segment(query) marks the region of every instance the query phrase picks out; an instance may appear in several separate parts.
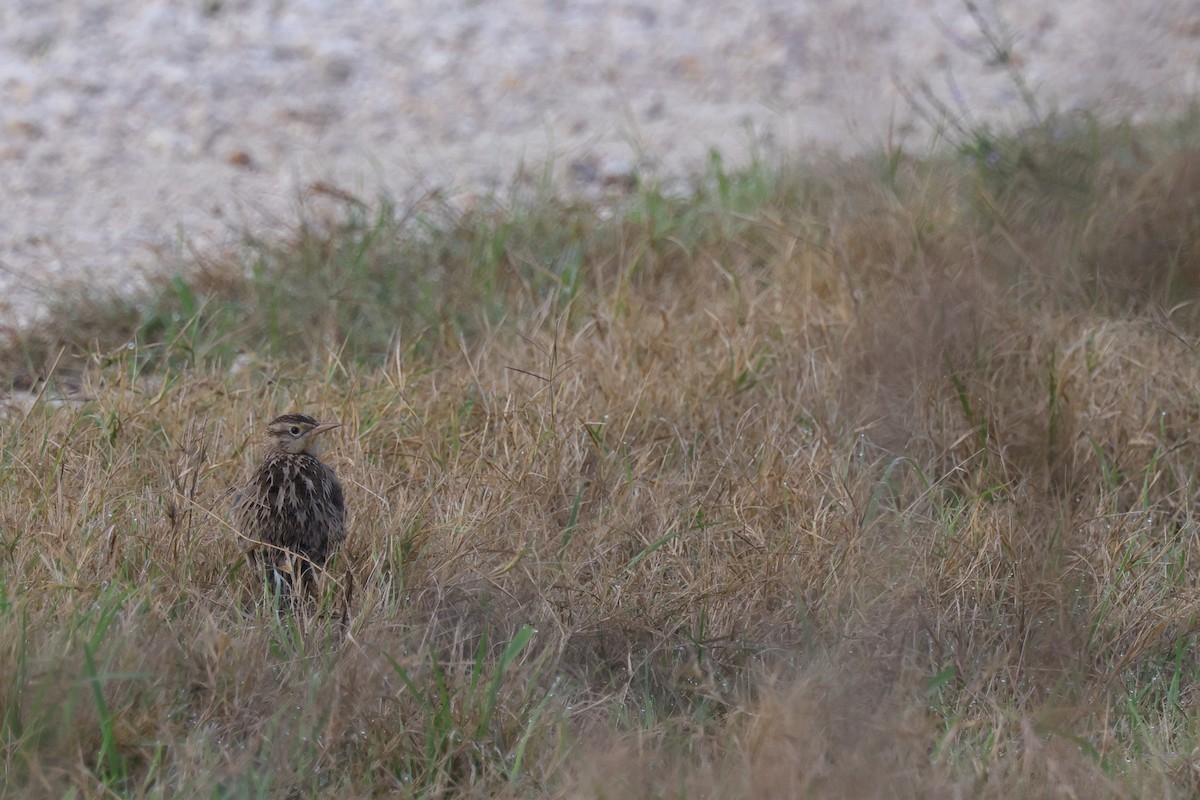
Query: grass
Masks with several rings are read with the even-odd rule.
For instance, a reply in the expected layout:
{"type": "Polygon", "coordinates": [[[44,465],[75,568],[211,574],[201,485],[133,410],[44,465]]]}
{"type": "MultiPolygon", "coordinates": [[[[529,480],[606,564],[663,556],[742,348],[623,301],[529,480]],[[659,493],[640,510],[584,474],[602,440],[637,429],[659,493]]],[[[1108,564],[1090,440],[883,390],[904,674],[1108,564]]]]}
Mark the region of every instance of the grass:
{"type": "Polygon", "coordinates": [[[0,360],[13,382],[0,427],[0,783],[6,796],[223,797],[1123,797],[1195,795],[1196,780],[1200,522],[1194,496],[1199,425],[1200,130],[1196,116],[1141,129],[1051,118],[1019,135],[964,137],[951,152],[922,159],[897,151],[835,164],[726,170],[718,158],[687,198],[640,186],[602,209],[519,191],[505,202],[457,213],[431,198],[401,215],[386,203],[308,210],[292,233],[197,263],[130,299],[64,296],[38,329],[12,334],[0,360]],[[325,578],[321,613],[281,618],[260,598],[227,520],[227,493],[253,465],[253,431],[275,413],[299,409],[347,424],[330,455],[352,507],[352,534],[325,578]],[[355,587],[347,624],[337,622],[346,586],[355,587]]]}

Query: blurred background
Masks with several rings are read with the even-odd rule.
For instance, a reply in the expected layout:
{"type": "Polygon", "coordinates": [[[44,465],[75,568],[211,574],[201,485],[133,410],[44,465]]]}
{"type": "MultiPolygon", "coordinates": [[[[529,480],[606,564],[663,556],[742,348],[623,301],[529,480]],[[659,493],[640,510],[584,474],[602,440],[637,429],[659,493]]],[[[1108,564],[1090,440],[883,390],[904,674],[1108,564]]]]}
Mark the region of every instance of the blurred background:
{"type": "Polygon", "coordinates": [[[703,169],[714,149],[732,166],[753,158],[820,158],[901,146],[917,155],[937,145],[939,128],[960,119],[1010,130],[1052,113],[1088,112],[1115,119],[1174,114],[1192,101],[1200,84],[1200,11],[1193,0],[963,2],[959,0],[790,0],[607,2],[528,0],[422,3],[405,0],[149,0],[7,1],[0,9],[0,188],[7,200],[0,221],[0,289],[14,321],[27,320],[64,280],[123,286],[167,262],[231,245],[246,228],[261,233],[296,223],[298,203],[315,189],[373,201],[385,193],[402,204],[433,192],[465,206],[528,178],[591,199],[638,180],[685,183],[703,169]]]}

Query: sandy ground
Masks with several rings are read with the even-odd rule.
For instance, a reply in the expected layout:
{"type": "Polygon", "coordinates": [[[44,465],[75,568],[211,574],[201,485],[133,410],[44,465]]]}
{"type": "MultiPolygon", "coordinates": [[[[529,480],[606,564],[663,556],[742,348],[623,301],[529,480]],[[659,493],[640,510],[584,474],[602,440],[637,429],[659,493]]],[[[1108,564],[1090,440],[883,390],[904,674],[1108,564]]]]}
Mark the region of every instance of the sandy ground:
{"type": "MultiPolygon", "coordinates": [[[[989,63],[979,26],[961,0],[782,0],[621,2],[578,0],[454,0],[433,4],[404,0],[6,0],[0,12],[0,173],[0,289],[9,322],[28,321],[63,280],[128,286],[144,268],[161,268],[163,253],[225,246],[247,225],[261,231],[293,221],[298,196],[317,180],[369,198],[384,190],[402,199],[433,188],[464,199],[506,185],[520,166],[552,165],[556,181],[580,191],[639,172],[667,181],[701,171],[712,146],[736,164],[750,153],[808,155],[875,148],[889,137],[920,149],[930,136],[897,87],[927,83],[943,98],[1000,127],[1022,124],[1029,116],[1003,69],[989,63]]],[[[1182,111],[1200,88],[1200,4],[1193,0],[1062,0],[1057,3],[1014,0],[979,4],[982,15],[1012,35],[1013,57],[1047,109],[1090,109],[1115,118],[1182,111]]]]}

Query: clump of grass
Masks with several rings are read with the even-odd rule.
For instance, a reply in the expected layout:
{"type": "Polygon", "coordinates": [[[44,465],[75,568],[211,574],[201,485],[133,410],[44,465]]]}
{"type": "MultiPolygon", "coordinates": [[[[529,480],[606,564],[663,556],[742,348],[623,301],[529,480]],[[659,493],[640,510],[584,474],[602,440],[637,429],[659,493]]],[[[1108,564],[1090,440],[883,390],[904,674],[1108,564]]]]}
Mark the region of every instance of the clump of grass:
{"type": "Polygon", "coordinates": [[[526,191],[457,212],[435,196],[419,201],[402,213],[385,198],[373,209],[352,198],[333,208],[327,203],[300,204],[300,220],[288,234],[269,237],[249,236],[234,250],[187,263],[186,275],[165,273],[144,276],[145,290],[94,297],[92,287],[67,287],[50,305],[48,320],[33,333],[12,332],[7,355],[9,371],[39,377],[64,351],[72,364],[88,355],[136,348],[141,365],[227,363],[252,348],[258,355],[321,360],[334,351],[344,360],[380,362],[399,348],[430,358],[458,348],[457,341],[482,339],[507,320],[554,314],[568,321],[588,319],[601,295],[619,307],[643,286],[682,276],[694,252],[753,246],[753,225],[735,215],[738,209],[758,207],[797,188],[786,175],[761,168],[729,175],[717,156],[693,197],[679,198],[647,185],[623,205],[619,222],[607,222],[597,208],[526,191]]]}
{"type": "Polygon", "coordinates": [[[1195,194],[1170,165],[1189,161],[1194,131],[1087,126],[1063,139],[1022,136],[1029,154],[1000,185],[979,179],[980,164],[958,155],[728,173],[717,158],[693,197],[671,197],[647,185],[607,211],[541,198],[454,215],[430,202],[406,212],[349,204],[341,216],[305,218],[289,239],[257,240],[125,302],[65,308],[10,348],[4,360],[33,392],[9,396],[0,441],[0,741],[5,793],[141,796],[690,796],[714,791],[735,796],[1138,796],[1193,792],[1195,579],[1195,326],[1186,304],[1195,194]],[[323,612],[283,619],[255,600],[224,496],[251,468],[250,433],[276,411],[326,413],[347,425],[331,456],[352,507],[352,535],[327,576],[323,612]],[[1117,279],[1113,241],[1127,248],[1119,263],[1159,265],[1174,277],[1125,287],[1117,279]],[[1039,178],[1063,147],[1078,154],[1070,191],[1039,178]],[[1141,215],[1163,226],[1135,236],[1102,221],[1141,215]],[[338,622],[337,589],[351,578],[357,592],[345,628],[338,622]],[[68,367],[75,391],[54,385],[68,367]]]}

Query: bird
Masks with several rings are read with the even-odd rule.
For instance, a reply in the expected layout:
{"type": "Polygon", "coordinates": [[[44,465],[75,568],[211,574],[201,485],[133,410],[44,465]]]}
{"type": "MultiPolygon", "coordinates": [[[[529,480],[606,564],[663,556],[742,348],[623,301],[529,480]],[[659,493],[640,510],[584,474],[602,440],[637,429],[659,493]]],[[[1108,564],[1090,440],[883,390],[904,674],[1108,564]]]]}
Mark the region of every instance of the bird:
{"type": "Polygon", "coordinates": [[[238,532],[251,543],[251,559],[265,569],[265,576],[281,605],[294,600],[296,584],[309,593],[315,590],[315,571],[324,567],[330,555],[346,537],[346,508],[342,486],[334,471],[319,459],[321,434],[339,427],[338,422],[320,422],[305,414],[289,413],[274,418],[265,428],[263,457],[247,484],[235,499],[234,517],[238,532]]]}

